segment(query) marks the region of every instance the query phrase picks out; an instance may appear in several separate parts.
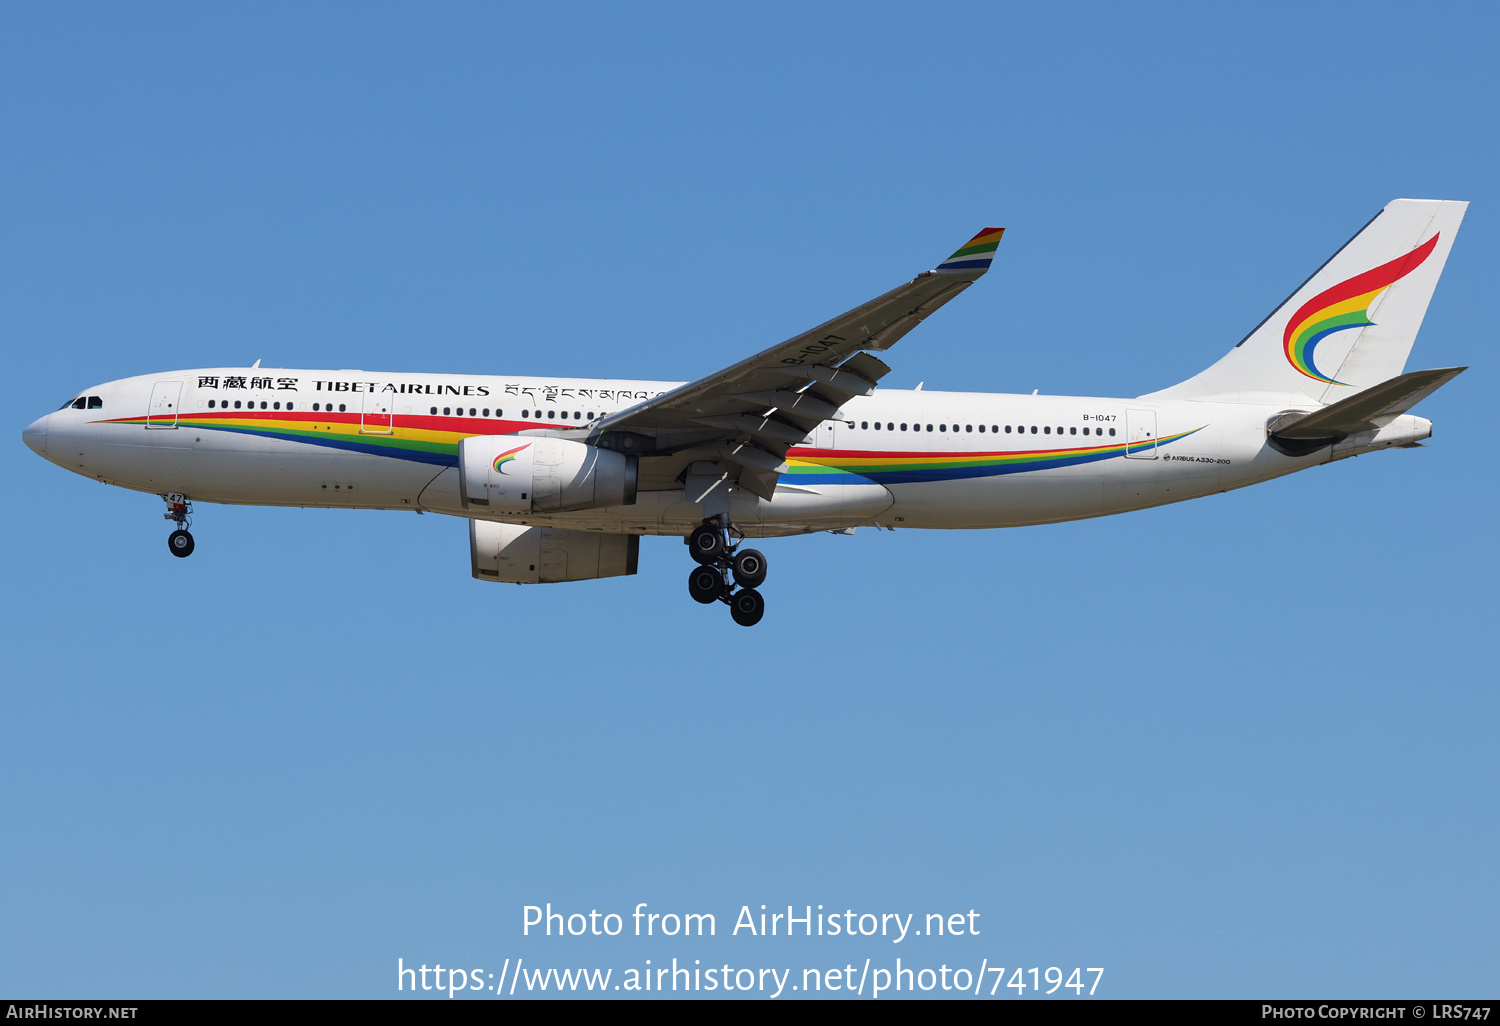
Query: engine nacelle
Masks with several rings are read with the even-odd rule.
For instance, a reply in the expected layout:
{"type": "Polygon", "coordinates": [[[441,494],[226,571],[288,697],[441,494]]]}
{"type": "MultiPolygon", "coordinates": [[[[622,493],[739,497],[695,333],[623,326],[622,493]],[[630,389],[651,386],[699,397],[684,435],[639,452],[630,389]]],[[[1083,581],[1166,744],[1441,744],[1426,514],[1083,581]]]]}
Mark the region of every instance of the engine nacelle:
{"type": "Polygon", "coordinates": [[[477,580],[510,583],[551,583],[636,574],[637,570],[640,536],[522,526],[479,520],[470,520],[472,574],[477,580]]]}
{"type": "Polygon", "coordinates": [[[638,458],[574,441],[538,436],[490,435],[464,438],[459,445],[460,491],[465,508],[505,515],[546,513],[635,504],[638,458]]]}

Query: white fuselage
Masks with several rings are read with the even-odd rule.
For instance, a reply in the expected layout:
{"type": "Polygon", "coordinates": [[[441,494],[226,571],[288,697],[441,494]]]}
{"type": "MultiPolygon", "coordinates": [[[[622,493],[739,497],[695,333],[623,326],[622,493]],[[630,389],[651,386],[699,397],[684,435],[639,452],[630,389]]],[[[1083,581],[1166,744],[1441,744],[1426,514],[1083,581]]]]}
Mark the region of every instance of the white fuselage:
{"type": "MultiPolygon", "coordinates": [[[[1296,406],[881,389],[842,407],[843,420],[825,423],[791,452],[772,501],[735,490],[732,520],[749,535],[774,535],[869,525],[943,529],[1007,527],[1087,518],[1169,503],[1253,484],[1348,455],[1416,442],[1430,434],[1430,422],[1407,414],[1380,429],[1294,459],[1267,444],[1267,421],[1296,406]]],[[[677,387],[677,382],[214,368],[121,379],[86,391],[96,408],[64,408],[37,421],[24,433],[28,446],[74,473],[130,489],[216,503],[431,511],[475,518],[461,501],[456,467],[458,441],[473,435],[551,434],[585,440],[592,422],[677,387]]],[[[702,509],[685,498],[681,482],[644,479],[634,505],[494,520],[640,534],[684,534],[702,521],[702,509]]]]}

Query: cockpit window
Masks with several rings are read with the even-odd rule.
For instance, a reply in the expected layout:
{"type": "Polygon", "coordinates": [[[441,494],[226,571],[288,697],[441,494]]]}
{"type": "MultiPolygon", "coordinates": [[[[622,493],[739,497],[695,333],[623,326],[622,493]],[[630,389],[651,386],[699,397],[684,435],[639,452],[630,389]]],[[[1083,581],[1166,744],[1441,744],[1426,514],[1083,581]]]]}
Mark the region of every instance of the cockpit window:
{"type": "Polygon", "coordinates": [[[91,410],[98,409],[102,409],[103,406],[102,397],[98,396],[89,396],[87,403],[87,408],[91,410]]]}
{"type": "Polygon", "coordinates": [[[72,408],[82,410],[87,408],[87,399],[84,397],[80,397],[71,404],[72,408]]]}
{"type": "Polygon", "coordinates": [[[72,407],[77,400],[73,399],[69,399],[62,404],[59,408],[59,410],[68,408],[72,407]]]}

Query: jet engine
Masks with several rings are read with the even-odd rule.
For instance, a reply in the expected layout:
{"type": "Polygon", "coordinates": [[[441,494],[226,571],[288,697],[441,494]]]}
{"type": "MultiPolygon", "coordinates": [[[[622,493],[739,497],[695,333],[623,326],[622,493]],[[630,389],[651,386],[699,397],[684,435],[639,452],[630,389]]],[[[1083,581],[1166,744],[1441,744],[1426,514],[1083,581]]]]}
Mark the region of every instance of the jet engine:
{"type": "Polygon", "coordinates": [[[464,508],[502,515],[525,515],[635,504],[637,483],[637,457],[573,441],[541,436],[490,435],[464,438],[459,445],[460,489],[464,508]]]}
{"type": "Polygon", "coordinates": [[[636,574],[641,536],[514,525],[480,520],[470,520],[472,575],[482,581],[513,583],[551,583],[636,574]]]}

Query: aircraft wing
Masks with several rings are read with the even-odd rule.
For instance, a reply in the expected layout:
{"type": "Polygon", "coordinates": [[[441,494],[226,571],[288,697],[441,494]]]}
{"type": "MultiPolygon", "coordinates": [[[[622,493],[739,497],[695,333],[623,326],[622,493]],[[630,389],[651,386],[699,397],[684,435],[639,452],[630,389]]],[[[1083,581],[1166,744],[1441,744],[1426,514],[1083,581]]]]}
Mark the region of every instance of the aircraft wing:
{"type": "Polygon", "coordinates": [[[869,395],[890,368],[868,351],[884,351],[988,270],[1004,229],[988,226],[937,267],[892,290],[814,328],[729,367],[598,421],[590,437],[598,446],[642,454],[644,477],[672,480],[693,460],[723,460],[742,487],[769,500],[790,447],[797,445],[855,395],[869,395]]]}

